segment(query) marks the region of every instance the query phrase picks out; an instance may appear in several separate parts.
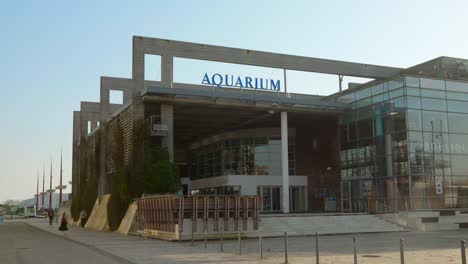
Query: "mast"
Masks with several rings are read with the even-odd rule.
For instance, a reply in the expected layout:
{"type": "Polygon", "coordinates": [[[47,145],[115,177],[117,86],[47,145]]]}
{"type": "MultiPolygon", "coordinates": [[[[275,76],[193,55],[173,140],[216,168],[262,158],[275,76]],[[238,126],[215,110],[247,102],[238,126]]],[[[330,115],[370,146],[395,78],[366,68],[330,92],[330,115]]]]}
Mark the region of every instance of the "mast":
{"type": "Polygon", "coordinates": [[[36,188],[37,186],[36,191],[36,211],[39,210],[38,203],[39,205],[39,171],[37,171],[36,188]]]}
{"type": "Polygon", "coordinates": [[[52,207],[52,163],[51,161],[50,170],[50,182],[49,197],[49,209],[53,208],[52,207]]]}
{"type": "Polygon", "coordinates": [[[45,169],[43,165],[43,181],[42,196],[42,208],[44,208],[44,204],[45,188],[45,169]]]}
{"type": "Polygon", "coordinates": [[[60,185],[59,194],[59,207],[61,206],[62,202],[62,149],[61,149],[60,166],[60,183],[59,187],[60,185]]]}

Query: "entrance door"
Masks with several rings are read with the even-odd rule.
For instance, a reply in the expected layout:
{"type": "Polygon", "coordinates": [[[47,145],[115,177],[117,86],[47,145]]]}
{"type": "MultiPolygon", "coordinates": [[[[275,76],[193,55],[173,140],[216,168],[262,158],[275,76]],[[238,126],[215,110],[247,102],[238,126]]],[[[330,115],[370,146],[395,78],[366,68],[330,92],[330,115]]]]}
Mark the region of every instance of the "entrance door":
{"type": "Polygon", "coordinates": [[[276,186],[258,186],[257,189],[257,194],[262,198],[261,209],[262,212],[280,212],[281,210],[281,188],[276,186]]]}
{"type": "Polygon", "coordinates": [[[290,210],[293,212],[301,212],[306,211],[306,201],[305,188],[304,186],[300,186],[298,187],[290,187],[290,210]]]}
{"type": "Polygon", "coordinates": [[[342,191],[341,189],[342,199],[341,203],[342,207],[342,211],[346,212],[350,212],[351,210],[351,198],[350,183],[348,182],[342,182],[342,191]]]}

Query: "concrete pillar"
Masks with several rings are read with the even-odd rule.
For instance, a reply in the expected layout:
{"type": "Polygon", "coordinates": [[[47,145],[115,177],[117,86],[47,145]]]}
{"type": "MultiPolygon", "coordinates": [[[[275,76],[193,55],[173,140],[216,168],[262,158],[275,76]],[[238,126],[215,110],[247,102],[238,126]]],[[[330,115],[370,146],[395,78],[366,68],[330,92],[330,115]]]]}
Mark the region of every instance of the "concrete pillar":
{"type": "Polygon", "coordinates": [[[283,213],[289,213],[289,177],[288,154],[288,125],[287,112],[281,112],[281,147],[282,181],[282,201],[283,213]]]}
{"type": "Polygon", "coordinates": [[[161,107],[161,123],[168,126],[168,131],[167,136],[163,138],[163,142],[162,143],[164,147],[166,147],[169,153],[169,160],[174,163],[174,137],[173,135],[174,129],[173,114],[174,116],[173,109],[173,105],[167,104],[162,104],[161,107]]]}

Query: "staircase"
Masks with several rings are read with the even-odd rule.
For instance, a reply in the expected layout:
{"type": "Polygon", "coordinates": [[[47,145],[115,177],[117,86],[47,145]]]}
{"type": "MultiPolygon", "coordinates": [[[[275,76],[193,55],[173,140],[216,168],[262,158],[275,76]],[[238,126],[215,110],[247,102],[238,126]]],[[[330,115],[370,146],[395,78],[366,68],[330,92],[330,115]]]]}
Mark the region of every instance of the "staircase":
{"type": "Polygon", "coordinates": [[[302,236],[313,235],[317,232],[322,235],[327,234],[345,234],[360,233],[383,232],[393,232],[406,231],[403,226],[381,219],[373,215],[365,214],[290,214],[286,215],[265,215],[261,216],[261,225],[263,232],[263,236],[268,237],[283,236],[285,231],[291,236],[302,236]]]}
{"type": "Polygon", "coordinates": [[[406,226],[414,230],[423,231],[435,231],[454,230],[458,230],[464,228],[468,228],[468,210],[454,210],[446,209],[444,210],[426,210],[403,212],[396,214],[393,218],[398,218],[400,223],[406,222],[406,226]]]}

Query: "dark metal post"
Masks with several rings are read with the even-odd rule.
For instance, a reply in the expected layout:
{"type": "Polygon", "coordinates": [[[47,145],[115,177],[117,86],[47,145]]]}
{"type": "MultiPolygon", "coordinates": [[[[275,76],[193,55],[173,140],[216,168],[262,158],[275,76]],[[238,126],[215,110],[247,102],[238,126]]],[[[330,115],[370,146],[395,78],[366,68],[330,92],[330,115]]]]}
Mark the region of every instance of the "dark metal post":
{"type": "Polygon", "coordinates": [[[354,264],[355,264],[359,263],[357,261],[357,237],[353,237],[353,246],[354,260],[354,264]]]}
{"type": "Polygon", "coordinates": [[[401,264],[404,264],[405,263],[404,250],[404,240],[405,242],[404,238],[401,238],[400,241],[400,258],[401,264]]]}
{"type": "Polygon", "coordinates": [[[191,246],[195,245],[194,244],[194,226],[192,223],[191,236],[191,246]]]}
{"type": "Polygon", "coordinates": [[[220,243],[220,251],[223,252],[224,252],[223,240],[224,238],[224,228],[221,228],[221,232],[220,243]]]}
{"type": "Polygon", "coordinates": [[[288,263],[288,239],[287,232],[285,232],[284,235],[284,246],[285,258],[285,262],[283,263],[288,263]]]}
{"type": "Polygon", "coordinates": [[[262,232],[260,228],[259,229],[259,251],[260,259],[263,259],[263,243],[262,232]]]}
{"type": "Polygon", "coordinates": [[[208,236],[207,231],[205,228],[204,237],[204,248],[207,248],[207,234],[208,236]]]}
{"type": "Polygon", "coordinates": [[[466,260],[465,243],[465,240],[461,240],[461,254],[462,264],[466,264],[467,263],[466,260]]]}
{"type": "Polygon", "coordinates": [[[238,228],[238,255],[241,255],[241,238],[240,231],[238,228]]]}
{"type": "Polygon", "coordinates": [[[317,231],[316,236],[316,264],[319,264],[320,263],[319,258],[319,235],[317,231]]]}

